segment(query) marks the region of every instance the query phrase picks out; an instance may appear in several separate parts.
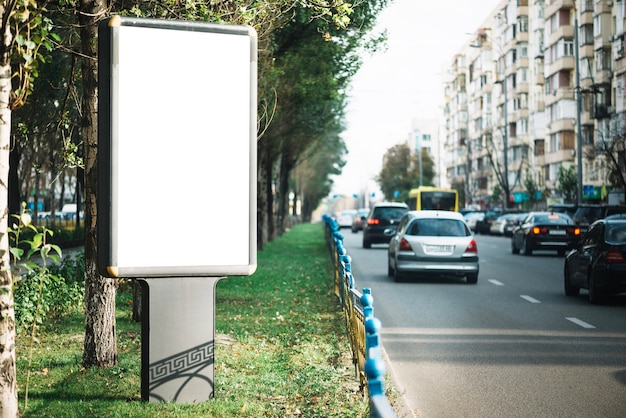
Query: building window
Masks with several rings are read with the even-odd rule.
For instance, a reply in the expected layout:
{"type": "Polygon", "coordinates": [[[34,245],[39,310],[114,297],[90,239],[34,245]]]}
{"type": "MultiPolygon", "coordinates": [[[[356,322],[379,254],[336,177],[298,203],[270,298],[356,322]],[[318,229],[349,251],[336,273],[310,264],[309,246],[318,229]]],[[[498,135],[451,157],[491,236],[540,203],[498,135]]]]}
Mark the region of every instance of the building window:
{"type": "Polygon", "coordinates": [[[538,19],[543,19],[544,17],[544,6],[545,4],[543,0],[539,0],[534,3],[535,18],[538,19]]]}
{"type": "Polygon", "coordinates": [[[557,133],[552,133],[554,134],[550,134],[550,145],[549,152],[553,153],[554,152],[558,151],[559,145],[559,134],[557,133]]]}
{"type": "Polygon", "coordinates": [[[519,16],[518,19],[518,29],[519,33],[529,32],[528,31],[528,16],[519,16]]]}
{"type": "Polygon", "coordinates": [[[594,42],[594,33],[593,24],[585,24],[580,27],[579,32],[579,40],[581,45],[592,45],[594,42]]]}
{"type": "Polygon", "coordinates": [[[524,42],[520,42],[517,46],[517,52],[519,57],[524,58],[528,56],[528,43],[524,42]]]}
{"type": "Polygon", "coordinates": [[[602,71],[611,69],[611,56],[610,52],[604,49],[600,49],[595,52],[596,71],[602,71]]]}
{"type": "Polygon", "coordinates": [[[517,121],[517,133],[520,134],[527,134],[528,132],[528,120],[524,118],[517,121]]]}

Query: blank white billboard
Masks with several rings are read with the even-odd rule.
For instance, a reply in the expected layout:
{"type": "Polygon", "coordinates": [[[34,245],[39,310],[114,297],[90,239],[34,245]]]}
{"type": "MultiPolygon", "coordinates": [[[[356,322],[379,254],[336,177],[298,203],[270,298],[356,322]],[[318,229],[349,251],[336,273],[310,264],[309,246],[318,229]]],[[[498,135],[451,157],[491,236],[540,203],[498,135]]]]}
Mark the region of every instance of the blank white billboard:
{"type": "Polygon", "coordinates": [[[256,269],[256,116],[257,38],[253,28],[244,26],[115,17],[100,24],[99,40],[98,265],[101,274],[111,277],[147,277],[249,275],[256,269]]]}

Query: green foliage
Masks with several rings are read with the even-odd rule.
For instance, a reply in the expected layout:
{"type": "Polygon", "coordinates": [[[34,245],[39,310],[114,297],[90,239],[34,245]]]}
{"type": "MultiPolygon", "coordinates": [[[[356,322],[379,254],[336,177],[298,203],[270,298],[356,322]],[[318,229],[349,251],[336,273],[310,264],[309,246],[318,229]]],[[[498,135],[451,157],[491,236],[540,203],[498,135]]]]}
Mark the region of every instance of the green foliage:
{"type": "Polygon", "coordinates": [[[537,196],[539,189],[537,184],[529,172],[527,174],[523,182],[524,189],[528,192],[529,198],[528,202],[531,206],[530,209],[533,209],[534,205],[541,199],[537,199],[537,196]]]}
{"type": "Polygon", "coordinates": [[[34,80],[39,76],[39,64],[47,62],[45,52],[51,51],[55,43],[60,41],[59,35],[53,32],[54,26],[52,20],[46,15],[47,10],[36,2],[32,0],[21,0],[15,2],[15,6],[11,14],[12,24],[12,30],[14,37],[11,47],[11,63],[14,68],[13,77],[13,99],[11,105],[12,109],[18,108],[24,105],[27,97],[34,91],[34,80]]]}
{"type": "Polygon", "coordinates": [[[567,168],[561,165],[558,171],[558,179],[557,190],[563,195],[566,202],[574,202],[577,200],[578,186],[577,174],[575,166],[571,166],[567,168]]]}
{"type": "Polygon", "coordinates": [[[10,249],[14,267],[14,294],[16,325],[19,332],[32,331],[48,317],[58,318],[81,307],[84,293],[84,255],[79,255],[76,259],[70,258],[60,259],[62,253],[59,246],[48,242],[53,232],[43,227],[40,232],[31,222],[30,215],[24,210],[25,203],[21,215],[12,215],[17,222],[9,229],[10,249]],[[24,229],[31,234],[24,234],[24,229]]]}
{"type": "Polygon", "coordinates": [[[493,188],[491,198],[491,202],[495,204],[497,204],[502,203],[503,199],[503,192],[502,188],[499,184],[495,184],[493,188]]]}
{"type": "MultiPolygon", "coordinates": [[[[387,200],[406,201],[410,190],[420,185],[420,170],[419,155],[412,151],[407,142],[396,145],[388,149],[383,159],[383,164],[380,174],[375,178],[387,200]],[[394,195],[397,190],[401,194],[397,199],[394,195]]],[[[421,173],[423,177],[422,182],[423,186],[433,185],[434,171],[434,162],[426,150],[422,148],[422,166],[421,173]]]]}

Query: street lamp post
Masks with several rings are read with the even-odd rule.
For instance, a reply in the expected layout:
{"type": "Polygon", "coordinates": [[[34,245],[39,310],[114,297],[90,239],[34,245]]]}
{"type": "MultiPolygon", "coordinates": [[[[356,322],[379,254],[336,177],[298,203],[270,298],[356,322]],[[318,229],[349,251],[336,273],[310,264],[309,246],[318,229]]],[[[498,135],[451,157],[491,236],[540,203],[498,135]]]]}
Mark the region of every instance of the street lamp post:
{"type": "Polygon", "coordinates": [[[578,12],[575,8],[574,37],[575,66],[576,98],[576,107],[577,111],[576,116],[576,125],[577,131],[576,142],[577,148],[576,152],[577,160],[577,204],[580,205],[583,203],[582,152],[582,140],[581,117],[582,106],[581,99],[580,79],[579,62],[579,37],[578,12]]]}
{"type": "Polygon", "coordinates": [[[503,205],[504,209],[508,207],[510,199],[509,179],[508,172],[508,92],[506,74],[504,74],[504,78],[502,81],[502,86],[504,98],[504,128],[502,136],[503,138],[503,165],[504,171],[503,180],[505,199],[503,205]]]}

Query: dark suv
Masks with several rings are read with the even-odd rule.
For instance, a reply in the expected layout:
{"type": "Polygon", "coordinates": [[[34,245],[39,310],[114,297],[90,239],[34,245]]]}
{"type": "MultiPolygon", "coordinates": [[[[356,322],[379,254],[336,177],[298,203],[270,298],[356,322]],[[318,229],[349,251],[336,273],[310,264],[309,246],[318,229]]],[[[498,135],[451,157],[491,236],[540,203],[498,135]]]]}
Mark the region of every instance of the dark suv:
{"type": "Polygon", "coordinates": [[[581,204],[572,217],[576,225],[580,227],[582,232],[586,231],[591,223],[599,219],[602,219],[608,216],[618,214],[622,214],[626,213],[626,206],[620,205],[592,204],[581,204]]]}
{"type": "Polygon", "coordinates": [[[370,211],[363,232],[363,239],[362,244],[363,248],[371,248],[371,245],[376,243],[389,244],[391,237],[391,230],[397,227],[398,223],[404,214],[409,210],[407,205],[403,203],[386,202],[374,205],[370,211]]]}

